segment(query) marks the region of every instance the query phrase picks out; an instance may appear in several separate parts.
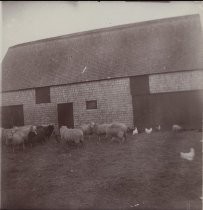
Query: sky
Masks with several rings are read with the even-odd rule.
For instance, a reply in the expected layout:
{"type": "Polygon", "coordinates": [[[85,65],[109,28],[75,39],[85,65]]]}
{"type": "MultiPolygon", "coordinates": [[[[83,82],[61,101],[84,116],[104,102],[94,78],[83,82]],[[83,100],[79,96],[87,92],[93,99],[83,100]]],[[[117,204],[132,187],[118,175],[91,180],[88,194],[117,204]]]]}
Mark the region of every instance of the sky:
{"type": "Polygon", "coordinates": [[[202,25],[203,23],[203,1],[178,2],[172,1],[174,2],[127,2],[123,1],[113,2],[97,2],[85,1],[87,2],[77,1],[72,2],[64,1],[15,1],[1,1],[2,25],[2,37],[1,42],[2,48],[1,59],[4,57],[9,47],[18,44],[36,40],[68,34],[78,32],[107,27],[156,19],[193,14],[200,14],[202,25]]]}

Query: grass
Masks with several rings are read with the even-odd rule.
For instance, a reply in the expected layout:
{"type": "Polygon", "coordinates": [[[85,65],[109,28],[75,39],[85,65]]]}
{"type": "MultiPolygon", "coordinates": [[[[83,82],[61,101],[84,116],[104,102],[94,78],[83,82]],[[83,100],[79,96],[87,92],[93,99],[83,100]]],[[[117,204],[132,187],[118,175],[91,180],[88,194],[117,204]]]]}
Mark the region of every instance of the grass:
{"type": "Polygon", "coordinates": [[[148,135],[143,133],[135,136],[129,135],[125,144],[103,140],[99,144],[96,137],[92,136],[90,140],[86,140],[84,147],[79,148],[69,147],[63,144],[59,144],[53,139],[51,139],[43,145],[38,145],[32,148],[27,148],[24,152],[20,150],[13,153],[11,148],[2,148],[2,178],[1,183],[2,191],[1,196],[2,208],[11,209],[144,209],[158,209],[163,210],[168,209],[173,210],[186,209],[196,210],[203,209],[200,198],[202,195],[201,189],[202,183],[202,160],[201,133],[196,131],[179,132],[181,133],[163,132],[159,132],[148,135]],[[191,162],[180,158],[180,152],[189,152],[190,146],[195,149],[195,158],[191,162]]]}

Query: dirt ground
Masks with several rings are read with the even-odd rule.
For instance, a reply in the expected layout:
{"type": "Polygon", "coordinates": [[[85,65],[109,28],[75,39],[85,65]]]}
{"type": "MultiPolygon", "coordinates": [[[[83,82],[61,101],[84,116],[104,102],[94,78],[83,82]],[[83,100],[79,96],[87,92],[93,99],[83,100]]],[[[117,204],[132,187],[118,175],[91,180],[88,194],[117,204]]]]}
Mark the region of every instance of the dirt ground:
{"type": "Polygon", "coordinates": [[[97,137],[93,136],[85,141],[85,146],[80,148],[69,147],[66,145],[57,143],[53,138],[42,145],[37,145],[33,148],[27,147],[24,152],[20,149],[13,153],[11,148],[2,147],[1,170],[1,185],[2,189],[1,196],[2,208],[5,209],[136,209],[185,210],[189,209],[194,210],[198,210],[202,209],[202,202],[200,198],[202,194],[202,146],[200,141],[202,138],[202,133],[195,131],[187,131],[179,133],[165,132],[160,132],[149,134],[139,134],[135,136],[128,135],[127,141],[123,144],[116,142],[112,142],[102,139],[101,143],[98,143],[97,137]],[[193,161],[184,160],[180,158],[180,152],[189,152],[191,146],[195,149],[195,157],[193,161]]]}

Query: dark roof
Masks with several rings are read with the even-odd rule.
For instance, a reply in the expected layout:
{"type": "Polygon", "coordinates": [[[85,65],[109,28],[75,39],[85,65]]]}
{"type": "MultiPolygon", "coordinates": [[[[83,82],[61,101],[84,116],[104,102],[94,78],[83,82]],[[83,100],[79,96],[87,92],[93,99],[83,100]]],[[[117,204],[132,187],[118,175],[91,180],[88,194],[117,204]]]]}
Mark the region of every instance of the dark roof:
{"type": "Polygon", "coordinates": [[[9,48],[2,64],[2,91],[7,91],[32,88],[37,87],[57,85],[113,78],[158,73],[203,69],[203,50],[201,26],[199,15],[183,16],[143,22],[90,31],[25,43],[9,48]]]}

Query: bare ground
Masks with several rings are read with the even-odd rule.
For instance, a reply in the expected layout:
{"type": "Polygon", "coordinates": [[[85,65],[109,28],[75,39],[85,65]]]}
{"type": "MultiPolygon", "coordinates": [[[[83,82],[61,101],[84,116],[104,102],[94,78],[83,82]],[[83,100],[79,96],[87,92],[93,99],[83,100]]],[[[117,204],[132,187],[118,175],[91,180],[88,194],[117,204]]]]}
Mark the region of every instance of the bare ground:
{"type": "Polygon", "coordinates": [[[2,186],[1,200],[3,209],[141,209],[180,210],[202,210],[202,205],[201,201],[202,179],[202,146],[200,142],[202,138],[201,133],[196,131],[188,131],[179,133],[165,132],[153,133],[149,135],[145,134],[141,134],[134,136],[129,135],[127,140],[123,145],[116,142],[111,142],[104,139],[98,144],[96,136],[92,136],[90,140],[86,140],[84,147],[76,148],[62,144],[58,144],[54,139],[51,139],[43,145],[38,145],[32,148],[27,147],[25,151],[17,150],[14,154],[11,148],[2,148],[2,157],[1,188],[2,186]],[[180,152],[189,152],[190,147],[194,147],[196,155],[192,162],[180,158],[180,152]]]}

